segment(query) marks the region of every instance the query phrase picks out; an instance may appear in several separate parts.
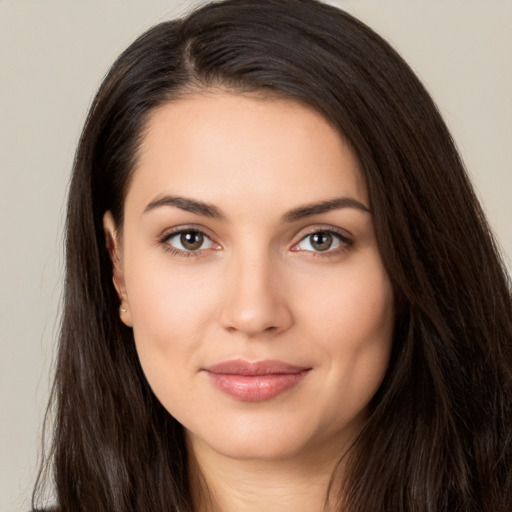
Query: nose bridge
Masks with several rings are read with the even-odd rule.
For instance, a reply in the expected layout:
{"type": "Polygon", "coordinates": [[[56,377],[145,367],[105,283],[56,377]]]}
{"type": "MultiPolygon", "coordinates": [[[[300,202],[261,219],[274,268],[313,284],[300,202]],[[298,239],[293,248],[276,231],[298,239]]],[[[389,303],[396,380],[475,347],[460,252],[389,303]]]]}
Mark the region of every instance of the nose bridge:
{"type": "Polygon", "coordinates": [[[288,327],[291,322],[291,314],[286,303],[284,290],[278,285],[280,280],[278,263],[269,250],[253,247],[233,253],[230,263],[225,290],[221,320],[224,327],[231,331],[238,331],[248,336],[252,336],[265,332],[278,332],[288,327]]]}

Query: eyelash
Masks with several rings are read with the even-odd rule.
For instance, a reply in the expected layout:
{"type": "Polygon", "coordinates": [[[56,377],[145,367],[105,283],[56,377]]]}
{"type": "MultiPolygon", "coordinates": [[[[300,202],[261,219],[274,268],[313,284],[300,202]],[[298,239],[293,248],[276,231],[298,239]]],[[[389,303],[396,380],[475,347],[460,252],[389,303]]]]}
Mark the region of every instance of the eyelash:
{"type": "MultiPolygon", "coordinates": [[[[326,228],[316,228],[305,234],[292,247],[292,252],[299,252],[308,253],[313,257],[330,257],[341,254],[353,246],[354,241],[345,234],[331,227],[326,228]],[[319,233],[331,235],[340,242],[340,247],[333,249],[328,249],[324,251],[318,251],[293,249],[309,237],[319,233]]],[[[219,245],[215,242],[203,230],[196,228],[184,228],[166,234],[160,238],[159,242],[163,247],[165,251],[175,256],[186,258],[195,257],[199,256],[208,249],[188,250],[181,250],[169,244],[169,239],[185,233],[191,233],[198,234],[202,236],[218,247],[219,245]]]]}
{"type": "Polygon", "coordinates": [[[181,235],[185,233],[191,233],[198,234],[202,236],[213,244],[218,246],[205,232],[200,229],[196,228],[188,227],[190,228],[184,228],[165,234],[159,241],[160,245],[162,245],[165,251],[175,256],[187,258],[192,257],[197,257],[201,255],[204,251],[209,249],[187,250],[182,250],[175,247],[169,244],[169,240],[177,236],[181,235]]]}
{"type": "Polygon", "coordinates": [[[298,242],[294,244],[291,250],[294,252],[299,252],[308,253],[309,257],[323,258],[327,258],[341,255],[351,248],[354,244],[354,241],[343,232],[332,227],[327,227],[323,228],[319,227],[320,228],[315,228],[303,235],[298,242]],[[321,234],[327,234],[338,240],[340,246],[336,248],[323,251],[293,249],[301,243],[316,234],[321,234]]]}

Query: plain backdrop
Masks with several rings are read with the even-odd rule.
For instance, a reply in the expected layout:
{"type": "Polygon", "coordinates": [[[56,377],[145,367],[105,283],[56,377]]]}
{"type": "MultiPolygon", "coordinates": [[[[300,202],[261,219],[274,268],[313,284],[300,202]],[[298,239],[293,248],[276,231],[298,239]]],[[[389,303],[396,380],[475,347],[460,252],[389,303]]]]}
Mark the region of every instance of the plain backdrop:
{"type": "MultiPolygon", "coordinates": [[[[29,510],[30,493],[36,472],[42,421],[50,383],[50,371],[58,326],[59,304],[62,280],[62,232],[65,198],[75,146],[90,102],[103,76],[117,55],[141,32],[155,23],[175,16],[201,2],[141,0],[67,0],[0,0],[0,383],[0,512],[20,512],[29,510]]],[[[512,0],[341,0],[333,3],[357,15],[389,40],[415,69],[437,102],[452,132],[501,244],[510,270],[512,251],[512,175],[510,167],[512,152],[512,0]]]]}

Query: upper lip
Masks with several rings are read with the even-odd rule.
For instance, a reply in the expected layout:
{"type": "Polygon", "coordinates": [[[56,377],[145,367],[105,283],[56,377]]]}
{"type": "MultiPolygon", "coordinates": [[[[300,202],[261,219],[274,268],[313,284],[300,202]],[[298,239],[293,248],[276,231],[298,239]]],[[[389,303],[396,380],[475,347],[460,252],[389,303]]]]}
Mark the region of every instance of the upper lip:
{"type": "Polygon", "coordinates": [[[252,362],[240,359],[222,362],[204,368],[204,370],[212,373],[251,376],[279,374],[293,374],[302,372],[311,369],[307,367],[298,366],[277,360],[265,360],[252,362]]]}

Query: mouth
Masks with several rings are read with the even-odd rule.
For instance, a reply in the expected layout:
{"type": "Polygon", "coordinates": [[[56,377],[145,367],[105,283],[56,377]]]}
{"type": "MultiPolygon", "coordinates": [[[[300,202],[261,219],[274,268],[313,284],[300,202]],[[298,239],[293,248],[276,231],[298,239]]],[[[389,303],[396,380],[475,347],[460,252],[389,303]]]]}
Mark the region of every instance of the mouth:
{"type": "Polygon", "coordinates": [[[270,360],[253,362],[242,360],[232,360],[204,368],[204,369],[214,387],[224,393],[240,401],[257,402],[269,400],[282,394],[298,385],[308,374],[311,368],[292,365],[281,361],[274,361],[270,360]]]}

